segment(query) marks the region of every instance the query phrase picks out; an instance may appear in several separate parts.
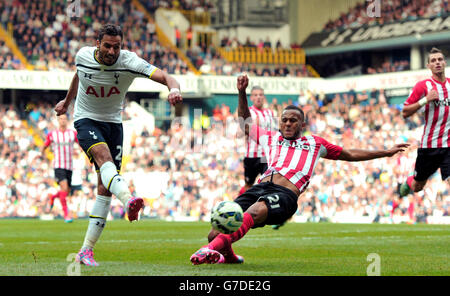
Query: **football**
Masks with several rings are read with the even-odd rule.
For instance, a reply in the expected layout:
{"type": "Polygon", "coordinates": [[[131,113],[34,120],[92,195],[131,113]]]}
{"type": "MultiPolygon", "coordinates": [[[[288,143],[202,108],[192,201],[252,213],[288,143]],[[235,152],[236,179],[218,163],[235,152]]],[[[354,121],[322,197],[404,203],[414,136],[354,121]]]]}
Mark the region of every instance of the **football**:
{"type": "Polygon", "coordinates": [[[227,234],[231,234],[239,229],[243,222],[243,211],[239,204],[235,202],[231,201],[223,201],[214,206],[211,212],[211,223],[212,227],[222,233],[227,234]]]}

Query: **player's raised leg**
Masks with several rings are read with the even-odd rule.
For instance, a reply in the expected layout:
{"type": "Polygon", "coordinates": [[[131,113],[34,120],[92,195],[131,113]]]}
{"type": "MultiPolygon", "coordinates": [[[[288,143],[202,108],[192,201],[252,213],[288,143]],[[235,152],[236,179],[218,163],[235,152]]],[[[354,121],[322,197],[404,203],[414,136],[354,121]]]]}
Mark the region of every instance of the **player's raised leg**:
{"type": "Polygon", "coordinates": [[[415,180],[413,175],[410,175],[404,183],[400,185],[399,193],[400,197],[403,197],[411,193],[416,192],[422,191],[427,182],[427,180],[423,181],[419,181],[415,180]]]}
{"type": "Polygon", "coordinates": [[[127,215],[130,222],[138,219],[139,212],[144,204],[142,198],[136,197],[132,197],[127,182],[118,172],[117,166],[113,162],[109,148],[106,144],[99,144],[91,148],[91,153],[100,171],[100,180],[105,189],[113,194],[122,202],[126,209],[127,215]]]}

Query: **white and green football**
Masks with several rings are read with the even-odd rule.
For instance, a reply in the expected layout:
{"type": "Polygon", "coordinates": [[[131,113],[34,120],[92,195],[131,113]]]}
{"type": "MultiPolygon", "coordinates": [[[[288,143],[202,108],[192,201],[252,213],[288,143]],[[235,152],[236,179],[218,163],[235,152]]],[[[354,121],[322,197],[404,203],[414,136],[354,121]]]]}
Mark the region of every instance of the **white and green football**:
{"type": "Polygon", "coordinates": [[[222,233],[227,234],[231,234],[239,229],[243,222],[243,211],[239,204],[235,202],[231,201],[223,201],[214,206],[211,212],[211,224],[213,228],[222,233]]]}

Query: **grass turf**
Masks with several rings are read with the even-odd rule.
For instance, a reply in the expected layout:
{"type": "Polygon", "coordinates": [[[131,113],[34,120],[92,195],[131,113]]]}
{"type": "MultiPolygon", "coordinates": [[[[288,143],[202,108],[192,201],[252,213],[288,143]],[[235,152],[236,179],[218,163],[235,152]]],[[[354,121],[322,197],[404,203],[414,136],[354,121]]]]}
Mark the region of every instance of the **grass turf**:
{"type": "MultiPolygon", "coordinates": [[[[304,224],[288,223],[277,231],[268,227],[251,230],[244,238],[234,244],[234,251],[245,257],[245,263],[241,265],[206,265],[193,266],[189,260],[192,253],[207,243],[206,237],[210,227],[209,223],[191,222],[167,222],[151,220],[142,220],[131,224],[127,221],[109,221],[95,249],[95,258],[100,265],[96,268],[81,266],[81,276],[123,276],[127,275],[164,276],[332,276],[336,275],[365,276],[370,263],[367,259],[368,254],[375,253],[380,256],[380,271],[382,276],[413,275],[424,275],[431,276],[450,275],[450,226],[442,225],[382,225],[378,224],[360,225],[320,223],[316,224],[308,223],[304,224]]],[[[47,221],[24,219],[1,219],[0,226],[0,275],[19,276],[64,276],[70,271],[74,255],[79,249],[83,241],[88,222],[87,220],[76,220],[68,225],[61,220],[47,221]]]]}

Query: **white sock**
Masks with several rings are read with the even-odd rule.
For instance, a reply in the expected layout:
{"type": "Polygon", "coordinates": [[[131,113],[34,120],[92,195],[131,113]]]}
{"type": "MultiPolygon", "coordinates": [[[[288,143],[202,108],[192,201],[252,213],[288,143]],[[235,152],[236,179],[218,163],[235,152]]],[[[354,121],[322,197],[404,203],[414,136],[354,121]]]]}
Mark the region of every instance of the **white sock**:
{"type": "Polygon", "coordinates": [[[101,234],[106,224],[108,214],[110,209],[111,197],[104,196],[98,195],[95,202],[89,218],[89,223],[82,248],[82,252],[86,249],[93,249],[101,234]]]}
{"type": "Polygon", "coordinates": [[[125,205],[131,196],[131,194],[129,190],[128,185],[124,178],[119,174],[118,175],[117,169],[114,163],[110,162],[105,162],[100,169],[101,179],[104,186],[112,193],[125,205]]]}

